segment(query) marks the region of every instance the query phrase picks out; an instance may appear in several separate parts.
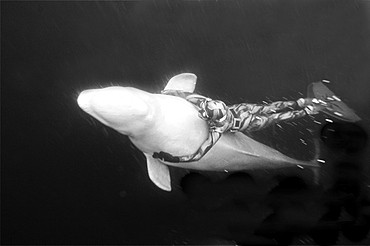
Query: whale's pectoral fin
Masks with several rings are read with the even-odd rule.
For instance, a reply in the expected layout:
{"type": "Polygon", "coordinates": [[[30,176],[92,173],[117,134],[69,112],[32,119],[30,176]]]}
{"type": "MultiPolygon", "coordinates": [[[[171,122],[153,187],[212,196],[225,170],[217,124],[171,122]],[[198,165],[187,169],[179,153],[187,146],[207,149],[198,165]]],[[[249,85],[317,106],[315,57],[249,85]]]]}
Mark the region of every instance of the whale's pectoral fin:
{"type": "Polygon", "coordinates": [[[177,91],[177,90],[186,92],[193,93],[195,89],[197,78],[198,77],[194,74],[190,73],[182,73],[171,78],[167,84],[164,90],[164,91],[168,90],[169,91],[173,90],[177,91]]]}
{"type": "Polygon", "coordinates": [[[158,159],[154,159],[153,157],[148,154],[145,153],[145,154],[147,161],[147,167],[149,176],[153,183],[159,187],[160,188],[166,191],[171,191],[171,181],[169,169],[165,164],[161,163],[158,159]]]}

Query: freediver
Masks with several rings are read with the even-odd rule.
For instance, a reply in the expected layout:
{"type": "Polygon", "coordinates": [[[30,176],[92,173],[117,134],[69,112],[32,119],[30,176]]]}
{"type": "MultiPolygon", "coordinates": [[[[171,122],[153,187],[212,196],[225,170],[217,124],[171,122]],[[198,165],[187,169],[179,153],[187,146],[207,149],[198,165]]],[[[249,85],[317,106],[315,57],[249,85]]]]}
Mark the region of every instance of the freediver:
{"type": "Polygon", "coordinates": [[[322,112],[345,121],[356,121],[361,119],[350,109],[324,85],[320,82],[316,82],[309,86],[307,98],[300,98],[296,101],[277,101],[266,105],[258,104],[243,103],[227,106],[224,102],[195,94],[177,90],[165,90],[161,92],[163,94],[181,97],[192,103],[198,110],[200,118],[208,122],[209,126],[209,136],[195,153],[185,156],[173,156],[169,153],[161,151],[153,153],[153,157],[169,162],[190,162],[199,160],[211,149],[225,132],[242,132],[246,134],[263,129],[278,122],[294,120],[308,115],[311,116],[322,112]]]}

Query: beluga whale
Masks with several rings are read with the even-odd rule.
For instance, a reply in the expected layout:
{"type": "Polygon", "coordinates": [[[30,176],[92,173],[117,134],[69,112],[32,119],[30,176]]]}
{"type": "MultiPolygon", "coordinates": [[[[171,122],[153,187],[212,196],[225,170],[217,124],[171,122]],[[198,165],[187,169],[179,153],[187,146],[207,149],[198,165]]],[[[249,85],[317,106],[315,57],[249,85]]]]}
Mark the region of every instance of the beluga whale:
{"type": "MultiPolygon", "coordinates": [[[[81,109],[105,125],[128,137],[133,144],[145,155],[149,177],[154,184],[165,191],[171,191],[171,180],[169,166],[193,170],[206,171],[233,172],[254,169],[272,169],[295,166],[304,167],[310,167],[317,174],[319,166],[317,161],[319,149],[316,147],[316,155],[312,161],[304,161],[291,158],[272,148],[240,132],[225,132],[208,153],[199,160],[190,162],[167,162],[160,159],[153,158],[153,153],[163,151],[176,156],[189,155],[195,153],[202,144],[208,138],[209,130],[209,124],[199,117],[197,108],[191,103],[182,97],[157,93],[151,93],[131,87],[112,86],[98,89],[90,89],[82,91],[78,97],[77,102],[81,109]]],[[[196,75],[189,73],[183,73],[170,78],[164,90],[178,90],[190,93],[194,92],[197,79],[196,75]]]]}

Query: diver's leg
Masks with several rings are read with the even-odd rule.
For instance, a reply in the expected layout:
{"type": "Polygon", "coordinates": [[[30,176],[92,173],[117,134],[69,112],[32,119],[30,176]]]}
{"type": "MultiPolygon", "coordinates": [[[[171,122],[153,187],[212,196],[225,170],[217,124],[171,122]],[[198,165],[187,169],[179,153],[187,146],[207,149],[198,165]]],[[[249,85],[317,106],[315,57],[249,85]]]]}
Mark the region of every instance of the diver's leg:
{"type": "Polygon", "coordinates": [[[247,133],[250,131],[256,131],[256,130],[264,128],[269,125],[273,122],[273,118],[269,118],[268,115],[264,114],[259,114],[259,113],[263,107],[262,105],[243,103],[242,104],[238,104],[230,106],[230,110],[236,119],[239,119],[239,126],[236,130],[247,133]]]}
{"type": "Polygon", "coordinates": [[[288,121],[306,116],[308,114],[303,110],[294,110],[282,113],[278,113],[267,115],[251,115],[249,123],[244,125],[241,127],[241,131],[250,132],[251,132],[263,129],[273,124],[284,121],[288,121]]]}
{"type": "Polygon", "coordinates": [[[295,101],[278,101],[265,105],[254,104],[254,106],[251,111],[254,114],[268,114],[266,115],[282,112],[280,111],[284,111],[300,109],[300,108],[297,102],[295,101]]]}
{"type": "Polygon", "coordinates": [[[296,119],[301,118],[307,115],[307,113],[306,111],[302,109],[303,110],[296,110],[280,113],[272,114],[267,117],[271,118],[276,123],[283,121],[288,121],[296,119]]]}

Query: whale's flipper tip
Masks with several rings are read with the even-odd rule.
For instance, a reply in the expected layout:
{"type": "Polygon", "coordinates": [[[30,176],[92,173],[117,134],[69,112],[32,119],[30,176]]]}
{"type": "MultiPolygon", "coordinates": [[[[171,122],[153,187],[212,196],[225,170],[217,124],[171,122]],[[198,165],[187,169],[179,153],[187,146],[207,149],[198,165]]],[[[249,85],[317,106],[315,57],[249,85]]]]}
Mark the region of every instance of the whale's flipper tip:
{"type": "Polygon", "coordinates": [[[151,156],[150,155],[145,153],[145,154],[147,161],[147,167],[149,176],[152,182],[157,186],[163,190],[167,191],[171,191],[172,190],[171,185],[171,181],[170,174],[168,166],[167,166],[159,161],[159,160],[155,159],[151,156]]]}
{"type": "Polygon", "coordinates": [[[171,78],[168,82],[164,90],[175,90],[191,93],[193,93],[195,89],[197,78],[198,77],[194,74],[190,73],[181,73],[183,74],[179,74],[171,78]]]}

